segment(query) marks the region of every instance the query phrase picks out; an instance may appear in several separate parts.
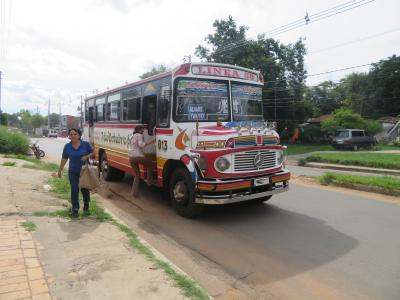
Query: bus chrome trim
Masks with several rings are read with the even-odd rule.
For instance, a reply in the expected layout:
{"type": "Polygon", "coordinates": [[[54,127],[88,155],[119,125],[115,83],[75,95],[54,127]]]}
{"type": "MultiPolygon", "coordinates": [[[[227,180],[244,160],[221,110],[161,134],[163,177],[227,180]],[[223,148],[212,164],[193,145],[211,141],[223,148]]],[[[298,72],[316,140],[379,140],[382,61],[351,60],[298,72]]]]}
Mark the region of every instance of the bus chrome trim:
{"type": "Polygon", "coordinates": [[[202,196],[204,197],[196,196],[195,203],[201,204],[218,205],[234,203],[238,202],[242,202],[250,200],[264,197],[288,191],[289,189],[289,185],[282,185],[274,188],[273,190],[252,194],[242,195],[244,194],[233,194],[232,197],[227,195],[219,196],[202,196]]]}

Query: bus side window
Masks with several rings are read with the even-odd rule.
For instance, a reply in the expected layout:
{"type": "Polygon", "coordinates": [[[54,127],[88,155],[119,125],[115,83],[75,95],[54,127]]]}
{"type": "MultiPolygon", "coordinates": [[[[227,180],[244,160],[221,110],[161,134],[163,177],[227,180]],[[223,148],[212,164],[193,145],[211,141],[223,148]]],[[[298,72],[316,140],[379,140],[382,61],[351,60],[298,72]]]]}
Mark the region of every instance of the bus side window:
{"type": "Polygon", "coordinates": [[[148,133],[149,135],[153,135],[154,128],[156,124],[156,106],[157,96],[155,95],[150,95],[152,96],[147,96],[143,98],[143,122],[144,124],[148,124],[148,133]]]}
{"type": "Polygon", "coordinates": [[[134,99],[129,99],[123,100],[123,120],[126,121],[138,121],[140,118],[140,98],[132,98],[134,99]]]}
{"type": "Polygon", "coordinates": [[[160,95],[158,104],[157,109],[158,107],[157,115],[158,113],[157,120],[157,126],[160,127],[169,127],[169,122],[171,98],[171,89],[169,85],[166,85],[161,87],[160,95]]]}
{"type": "Polygon", "coordinates": [[[87,120],[90,126],[92,126],[94,122],[94,109],[93,107],[89,107],[88,112],[88,120],[87,120]]]}

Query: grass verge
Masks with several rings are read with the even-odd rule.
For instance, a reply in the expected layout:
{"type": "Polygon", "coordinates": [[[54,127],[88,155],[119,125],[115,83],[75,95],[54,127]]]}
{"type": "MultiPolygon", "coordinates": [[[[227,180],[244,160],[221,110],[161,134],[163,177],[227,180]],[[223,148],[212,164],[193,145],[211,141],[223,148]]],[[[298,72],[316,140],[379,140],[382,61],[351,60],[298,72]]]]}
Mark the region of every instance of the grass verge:
{"type": "Polygon", "coordinates": [[[14,166],[17,164],[15,162],[7,161],[5,163],[4,161],[2,165],[5,166],[14,166]]]}
{"type": "Polygon", "coordinates": [[[27,222],[23,222],[21,225],[25,228],[26,231],[30,231],[30,232],[35,230],[36,229],[36,225],[32,222],[28,221],[27,222]]]}
{"type": "Polygon", "coordinates": [[[400,146],[394,145],[386,145],[380,144],[377,146],[377,150],[399,150],[400,152],[400,146]]]}
{"type": "Polygon", "coordinates": [[[8,158],[18,159],[30,162],[33,164],[24,164],[22,167],[26,168],[42,170],[54,172],[58,170],[59,166],[57,164],[36,159],[37,158],[26,156],[27,155],[15,154],[8,154],[3,157],[8,158]]]}
{"type": "Polygon", "coordinates": [[[389,191],[396,191],[400,193],[400,179],[394,177],[384,176],[371,176],[351,175],[335,173],[328,172],[317,178],[320,183],[324,185],[328,185],[330,184],[338,186],[353,187],[357,188],[358,185],[363,186],[367,188],[376,188],[380,189],[389,190],[388,194],[394,194],[389,191]]]}
{"type": "Polygon", "coordinates": [[[400,154],[376,153],[369,153],[325,153],[311,154],[305,158],[306,162],[317,162],[338,164],[347,165],[352,165],[368,167],[377,168],[393,169],[400,170],[400,154]]]}
{"type": "MultiPolygon", "coordinates": [[[[115,226],[126,235],[131,246],[136,249],[159,268],[163,270],[166,275],[173,281],[174,285],[181,289],[184,295],[189,298],[199,300],[209,299],[209,297],[205,291],[194,281],[185,275],[178,272],[168,263],[160,259],[154,254],[150,248],[143,244],[139,237],[132,229],[116,220],[99,205],[92,196],[89,209],[90,215],[80,214],[78,218],[88,218],[103,222],[107,222],[115,226]]],[[[56,194],[60,198],[65,199],[69,199],[70,187],[67,176],[65,174],[61,179],[55,178],[50,178],[48,182],[51,187],[51,191],[56,194]]],[[[51,212],[36,212],[32,214],[35,216],[39,216],[58,217],[70,219],[69,210],[67,209],[51,212]]]]}
{"type": "Polygon", "coordinates": [[[330,145],[312,145],[294,144],[290,144],[288,145],[287,146],[287,154],[290,155],[302,154],[317,151],[335,151],[335,149],[330,145]]]}

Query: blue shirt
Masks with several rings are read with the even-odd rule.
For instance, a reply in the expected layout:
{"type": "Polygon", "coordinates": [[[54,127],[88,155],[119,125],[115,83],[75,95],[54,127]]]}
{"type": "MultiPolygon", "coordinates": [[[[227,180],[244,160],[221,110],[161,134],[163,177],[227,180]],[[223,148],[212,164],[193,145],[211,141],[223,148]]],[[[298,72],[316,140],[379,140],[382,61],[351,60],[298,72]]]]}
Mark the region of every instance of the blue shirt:
{"type": "Polygon", "coordinates": [[[85,162],[81,160],[82,157],[89,154],[89,153],[93,153],[93,149],[89,143],[85,141],[81,140],[78,149],[74,149],[74,148],[71,143],[67,143],[64,147],[62,155],[63,160],[64,159],[69,159],[69,172],[78,173],[80,173],[81,169],[85,162]]]}

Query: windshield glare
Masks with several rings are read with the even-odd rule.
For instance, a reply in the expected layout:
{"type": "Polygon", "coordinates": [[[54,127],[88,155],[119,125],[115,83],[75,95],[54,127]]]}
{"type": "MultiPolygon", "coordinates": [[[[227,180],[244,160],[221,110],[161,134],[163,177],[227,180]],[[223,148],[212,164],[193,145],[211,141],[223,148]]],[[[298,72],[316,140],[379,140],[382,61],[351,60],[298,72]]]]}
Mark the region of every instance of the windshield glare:
{"type": "Polygon", "coordinates": [[[263,120],[262,99],[262,87],[245,84],[232,83],[232,95],[233,115],[234,121],[255,120],[263,120]]]}
{"type": "Polygon", "coordinates": [[[230,117],[229,112],[230,111],[228,97],[228,83],[220,81],[197,80],[191,79],[182,79],[178,81],[176,88],[176,104],[175,111],[176,121],[180,122],[195,121],[229,121],[230,117]]]}

